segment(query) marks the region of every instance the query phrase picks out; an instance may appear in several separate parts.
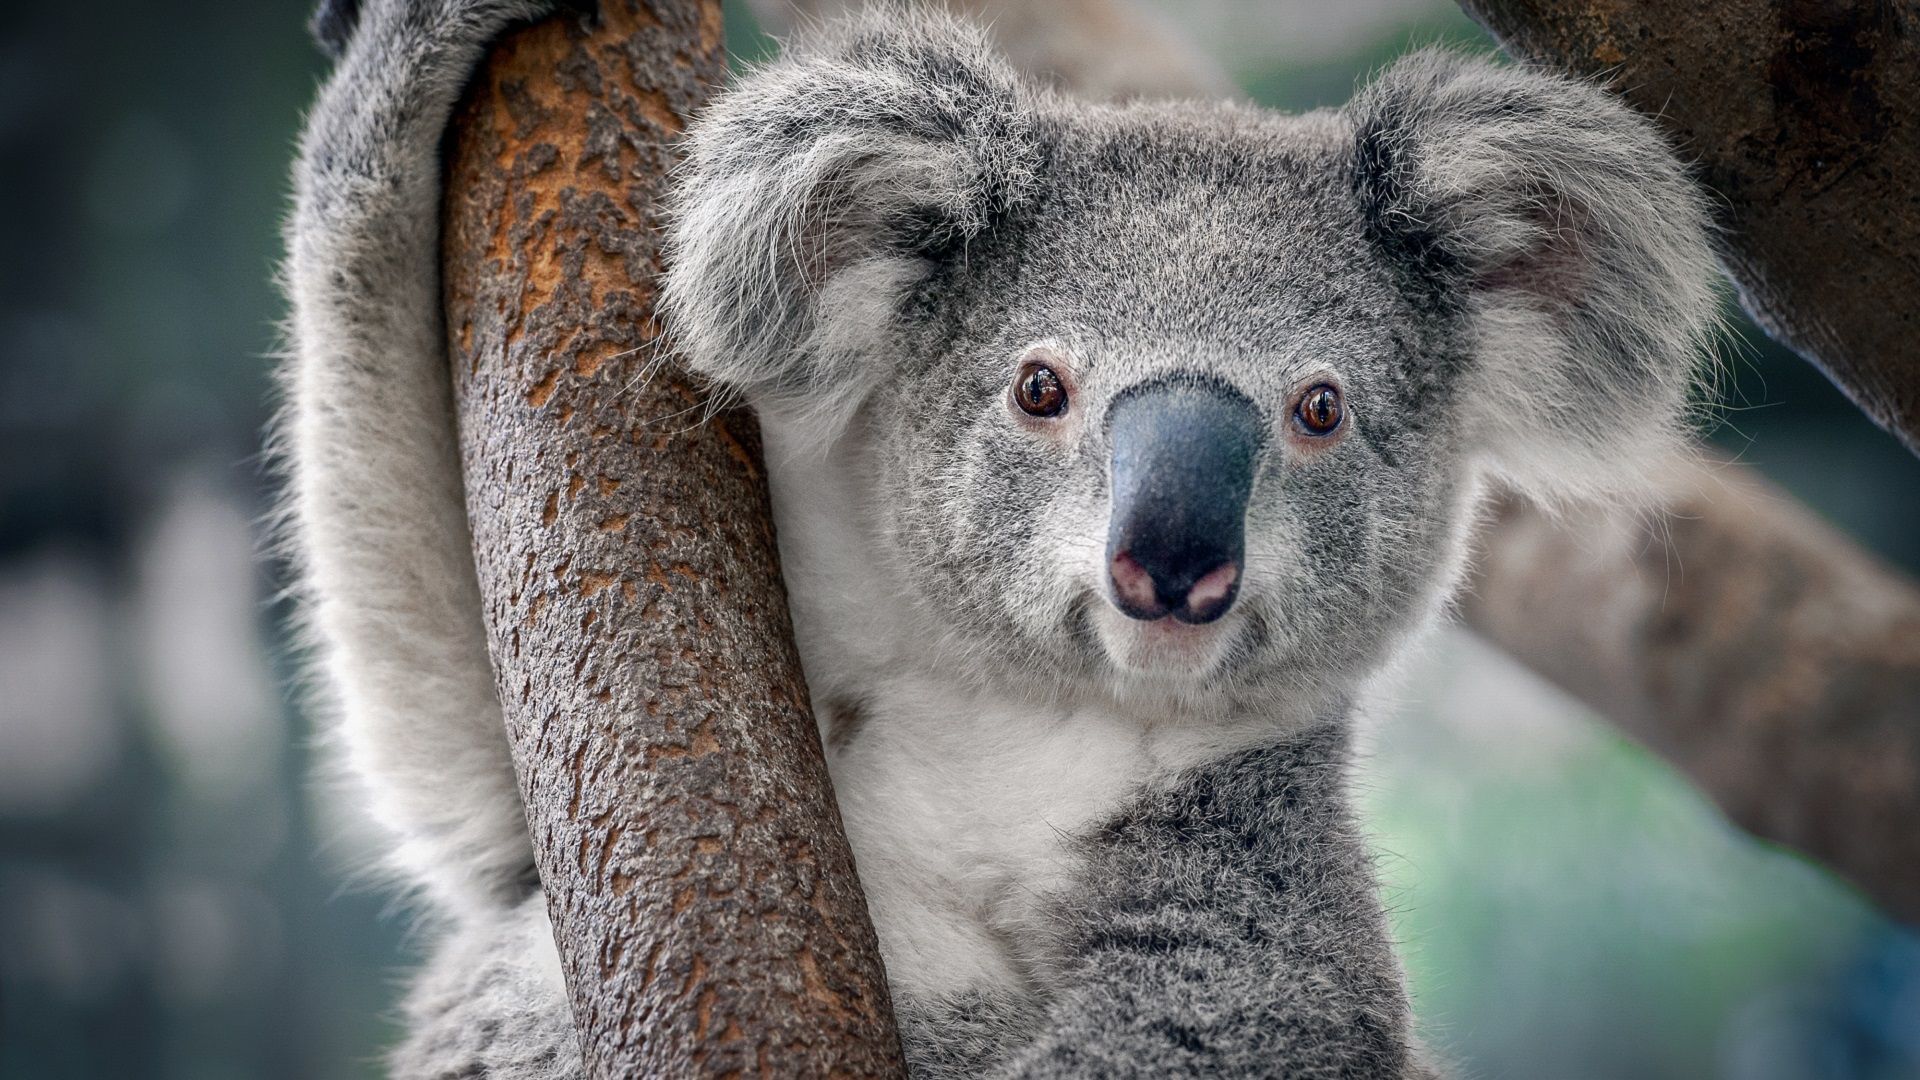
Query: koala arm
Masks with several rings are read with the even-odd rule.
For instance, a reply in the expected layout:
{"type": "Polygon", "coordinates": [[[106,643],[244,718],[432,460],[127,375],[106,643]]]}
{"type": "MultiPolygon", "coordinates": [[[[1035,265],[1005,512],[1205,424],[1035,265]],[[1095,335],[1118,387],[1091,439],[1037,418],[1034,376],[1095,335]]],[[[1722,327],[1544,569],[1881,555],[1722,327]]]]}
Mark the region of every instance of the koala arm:
{"type": "Polygon", "coordinates": [[[1021,1078],[1206,1076],[1425,1077],[1434,1075],[1415,1051],[1408,1005],[1366,848],[1350,817],[1344,793],[1347,737],[1344,724],[1329,724],[1276,746],[1251,751],[1196,769],[1172,789],[1149,793],[1086,842],[1087,873],[1059,927],[1055,995],[1036,1006],[980,999],[902,1011],[916,1076],[1021,1078]]]}
{"type": "Polygon", "coordinates": [[[404,1036],[386,1059],[392,1080],[445,1080],[452,1077],[485,1077],[491,1080],[573,1080],[586,1075],[544,894],[537,891],[517,905],[466,918],[455,932],[442,936],[409,991],[402,1011],[404,1036]]]}
{"type": "Polygon", "coordinates": [[[337,700],[336,739],[358,799],[397,837],[392,870],[450,912],[468,911],[525,895],[533,864],[485,645],[458,462],[439,287],[440,143],[454,103],[488,43],[512,22],[538,15],[548,6],[534,0],[371,0],[366,4],[329,3],[327,26],[340,60],[307,120],[296,168],[283,276],[291,303],[289,354],[282,373],[285,407],[276,441],[289,478],[284,514],[322,684],[337,700]]]}

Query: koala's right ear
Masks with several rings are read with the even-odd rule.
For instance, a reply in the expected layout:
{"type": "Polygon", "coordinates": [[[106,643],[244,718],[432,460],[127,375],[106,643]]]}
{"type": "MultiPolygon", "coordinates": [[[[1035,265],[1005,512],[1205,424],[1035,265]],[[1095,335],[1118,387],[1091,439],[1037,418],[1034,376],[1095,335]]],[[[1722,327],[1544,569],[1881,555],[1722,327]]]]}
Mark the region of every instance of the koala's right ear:
{"type": "Polygon", "coordinates": [[[319,0],[309,18],[308,29],[318,47],[329,60],[338,61],[344,54],[360,15],[360,0],[319,0]]]}
{"type": "Polygon", "coordinates": [[[674,201],[663,302],[670,332],[694,369],[747,396],[758,408],[804,414],[834,432],[860,403],[863,365],[882,362],[899,323],[904,295],[939,259],[962,252],[967,241],[1031,195],[1039,157],[1031,91],[991,52],[981,32],[945,17],[895,13],[859,18],[790,47],[784,57],[746,76],[693,126],[674,201]]]}
{"type": "Polygon", "coordinates": [[[1356,124],[1354,179],[1371,237],[1382,252],[1456,306],[1470,335],[1472,358],[1461,397],[1481,460],[1506,480],[1548,501],[1579,495],[1640,496],[1669,455],[1684,448],[1686,399],[1711,353],[1719,312],[1718,278],[1704,199],[1652,121],[1596,85],[1558,74],[1431,51],[1401,58],[1348,106],[1356,124]]]}

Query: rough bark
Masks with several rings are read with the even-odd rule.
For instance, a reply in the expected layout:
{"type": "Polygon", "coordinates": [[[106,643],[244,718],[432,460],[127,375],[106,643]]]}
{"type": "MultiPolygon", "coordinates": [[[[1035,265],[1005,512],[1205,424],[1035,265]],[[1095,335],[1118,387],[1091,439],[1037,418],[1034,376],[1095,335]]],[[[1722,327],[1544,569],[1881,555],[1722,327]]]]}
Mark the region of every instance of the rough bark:
{"type": "Polygon", "coordinates": [[[1920,588],[1868,555],[1748,470],[1723,465],[1680,467],[1668,483],[1669,511],[1658,517],[1592,513],[1553,519],[1519,500],[1503,503],[1463,608],[1468,624],[1537,671],[1580,697],[1678,766],[1734,820],[1755,834],[1813,855],[1854,881],[1895,916],[1920,923],[1920,588]]]}
{"type": "Polygon", "coordinates": [[[1714,192],[1725,235],[1725,262],[1748,310],[1768,332],[1822,368],[1869,416],[1920,452],[1920,183],[1920,8],[1887,0],[1752,0],[1678,5],[1652,0],[1464,0],[1462,5],[1512,52],[1604,79],[1641,110],[1659,118],[1714,192]]]}
{"type": "Polygon", "coordinates": [[[658,211],[674,135],[724,71],[719,0],[603,0],[598,19],[567,15],[515,32],[494,49],[454,123],[446,207],[445,286],[465,476],[490,646],[534,843],[586,1060],[594,1076],[903,1076],[878,950],[830,788],[795,651],[778,567],[757,428],[746,411],[713,409],[657,340],[658,211]]]}

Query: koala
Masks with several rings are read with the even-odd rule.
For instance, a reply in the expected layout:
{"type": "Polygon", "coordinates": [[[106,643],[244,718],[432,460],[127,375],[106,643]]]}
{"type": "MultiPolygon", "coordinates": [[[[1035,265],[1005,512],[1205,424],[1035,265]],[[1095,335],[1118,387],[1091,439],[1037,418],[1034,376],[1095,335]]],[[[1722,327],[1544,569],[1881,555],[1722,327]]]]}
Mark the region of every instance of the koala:
{"type": "MultiPolygon", "coordinates": [[[[1340,108],[1289,116],[1234,103],[1085,103],[1023,80],[964,22],[889,8],[813,29],[719,96],[691,128],[674,199],[663,312],[684,362],[760,414],[795,629],[838,799],[880,943],[914,1076],[1428,1076],[1365,845],[1346,796],[1350,733],[1372,682],[1442,616],[1461,576],[1483,492],[1500,483],[1545,499],[1635,498],[1648,471],[1685,446],[1687,400],[1715,332],[1716,278],[1702,201],[1654,127],[1595,87],[1560,75],[1431,51],[1400,59],[1340,108]]],[[[283,445],[293,548],[346,772],[394,838],[391,865],[434,919],[436,951],[410,992],[397,1077],[569,1078],[582,1071],[494,694],[460,488],[437,279],[440,141],[456,96],[491,38],[545,8],[530,0],[369,0],[318,19],[340,56],[301,142],[285,272],[293,310],[283,445]]]]}

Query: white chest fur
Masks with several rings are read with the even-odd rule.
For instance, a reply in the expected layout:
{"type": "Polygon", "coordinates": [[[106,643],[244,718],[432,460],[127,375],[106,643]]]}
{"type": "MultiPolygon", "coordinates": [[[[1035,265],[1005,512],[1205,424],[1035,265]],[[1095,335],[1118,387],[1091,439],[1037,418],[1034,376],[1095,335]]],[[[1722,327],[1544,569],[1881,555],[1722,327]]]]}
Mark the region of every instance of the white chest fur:
{"type": "Polygon", "coordinates": [[[989,689],[962,657],[936,655],[911,613],[900,611],[899,591],[866,523],[858,474],[847,461],[792,454],[777,422],[767,426],[777,523],[798,641],[828,748],[833,782],[892,982],[903,993],[929,995],[975,988],[1022,987],[1041,974],[1045,902],[1070,883],[1075,858],[1070,840],[1119,810],[1131,795],[1186,768],[1272,735],[1278,721],[1248,718],[1231,725],[1146,707],[1123,707],[1109,700],[1045,701],[1015,691],[989,689]]]}
{"type": "Polygon", "coordinates": [[[1222,733],[1188,724],[1155,723],[1111,708],[1038,704],[962,688],[927,672],[908,672],[869,683],[860,734],[830,756],[833,779],[891,979],[904,992],[927,994],[974,988],[1024,986],[1043,969],[1045,902],[1069,886],[1075,859],[1070,840],[1116,812],[1131,794],[1220,752],[1222,733]]]}

